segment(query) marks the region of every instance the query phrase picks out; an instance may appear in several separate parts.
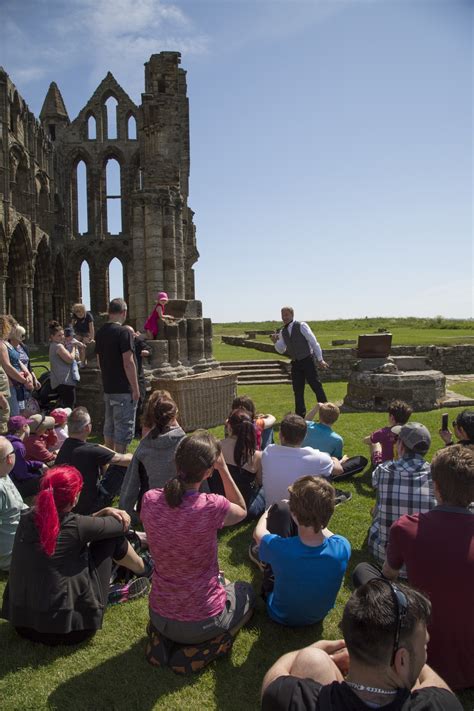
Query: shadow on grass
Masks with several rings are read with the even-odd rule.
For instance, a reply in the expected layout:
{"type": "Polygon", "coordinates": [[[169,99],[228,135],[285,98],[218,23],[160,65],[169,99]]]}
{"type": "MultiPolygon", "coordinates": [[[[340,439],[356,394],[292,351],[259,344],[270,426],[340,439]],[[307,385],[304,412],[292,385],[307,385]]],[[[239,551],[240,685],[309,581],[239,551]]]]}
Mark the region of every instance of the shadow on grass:
{"type": "Polygon", "coordinates": [[[370,465],[363,473],[362,475],[358,475],[349,480],[352,483],[357,494],[361,496],[371,498],[375,498],[375,490],[372,485],[372,468],[370,465]]]}
{"type": "Polygon", "coordinates": [[[85,641],[82,645],[72,646],[63,646],[51,647],[41,644],[36,644],[22,638],[18,635],[12,625],[6,621],[0,622],[0,648],[2,651],[2,661],[0,665],[0,678],[27,668],[35,669],[44,666],[50,665],[57,659],[63,659],[72,654],[79,648],[84,648],[90,643],[85,641]]]}
{"type": "Polygon", "coordinates": [[[154,669],[147,662],[144,654],[145,638],[141,638],[126,651],[60,684],[47,698],[52,709],[77,709],[95,711],[99,708],[105,708],[117,711],[151,711],[159,701],[160,708],[167,708],[163,701],[167,696],[199,681],[199,676],[181,677],[176,675],[168,669],[154,669]]]}

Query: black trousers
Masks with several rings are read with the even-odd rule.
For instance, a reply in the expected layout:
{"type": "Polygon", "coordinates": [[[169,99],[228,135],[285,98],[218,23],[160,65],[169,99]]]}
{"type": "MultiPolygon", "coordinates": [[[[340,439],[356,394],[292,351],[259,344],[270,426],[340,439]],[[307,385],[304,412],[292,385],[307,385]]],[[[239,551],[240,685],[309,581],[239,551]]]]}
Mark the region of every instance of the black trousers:
{"type": "Polygon", "coordinates": [[[76,390],[75,386],[67,385],[62,384],[55,389],[58,394],[58,402],[59,406],[64,408],[68,407],[72,409],[76,408],[75,407],[76,395],[76,390]]]}
{"type": "MultiPolygon", "coordinates": [[[[128,541],[123,535],[114,538],[101,540],[92,542],[89,547],[89,563],[91,578],[97,580],[99,588],[98,593],[105,609],[107,603],[110,580],[114,560],[121,560],[125,555],[128,549],[128,541]]],[[[31,641],[51,646],[79,644],[93,636],[97,630],[93,629],[74,630],[68,633],[55,633],[39,632],[33,628],[16,627],[17,634],[31,641]]]]}
{"type": "MultiPolygon", "coordinates": [[[[284,501],[281,501],[272,505],[268,511],[267,526],[269,532],[280,536],[284,538],[293,537],[298,534],[298,528],[291,515],[288,503],[284,501]]],[[[262,597],[264,598],[273,590],[274,584],[274,576],[271,566],[267,564],[263,573],[262,590],[262,597]]]]}
{"type": "Polygon", "coordinates": [[[306,409],[304,397],[304,392],[306,381],[315,394],[318,402],[327,402],[327,398],[319,378],[314,357],[311,355],[303,359],[291,361],[291,371],[292,383],[295,400],[295,413],[303,417],[306,415],[306,409]]]}

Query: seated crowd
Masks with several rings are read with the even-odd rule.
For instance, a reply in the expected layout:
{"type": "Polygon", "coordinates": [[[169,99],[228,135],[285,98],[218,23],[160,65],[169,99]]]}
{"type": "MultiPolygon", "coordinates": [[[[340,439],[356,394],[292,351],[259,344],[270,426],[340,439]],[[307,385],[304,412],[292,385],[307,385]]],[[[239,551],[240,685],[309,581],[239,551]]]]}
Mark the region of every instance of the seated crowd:
{"type": "MultiPolygon", "coordinates": [[[[149,594],[148,657],[156,666],[167,664],[177,671],[197,670],[230,649],[235,634],[251,618],[257,598],[249,582],[227,580],[218,565],[218,531],[243,521],[256,520],[248,555],[262,572],[261,592],[269,618],[275,623],[296,628],[321,622],[335,605],[351,555],[351,541],[327,528],[336,505],[350,500],[351,496],[333,485],[365,469],[368,459],[343,455],[344,440],[332,429],[340,414],[335,404],[323,403],[304,418],[290,413],[280,422],[280,444],[273,443],[274,416],[258,415],[250,398],[242,396],[233,401],[222,441],[202,429],[186,435],[180,425],[178,408],[168,391],[153,391],[143,408],[141,440],[132,456],[106,426],[106,446],[91,442],[92,418],[84,406],[73,407],[80,362],[85,358],[83,344],[94,343],[93,321],[75,305],[75,324],[82,327],[80,345],[68,344],[61,325],[52,325],[50,354],[60,381],[58,406],[46,414],[27,408],[25,392],[35,392],[34,378],[9,362],[22,384],[9,368],[0,368],[0,409],[11,408],[0,437],[0,570],[9,571],[1,613],[23,638],[49,645],[81,643],[101,628],[106,606],[149,594]],[[119,508],[111,506],[119,496],[119,508]]],[[[427,461],[432,436],[424,425],[410,420],[411,407],[398,400],[388,408],[389,424],[364,439],[370,445],[375,502],[367,542],[374,561],[357,565],[353,572],[354,591],[345,608],[341,622],[342,640],[319,642],[280,658],[264,676],[261,707],[265,709],[461,709],[452,691],[474,686],[474,618],[471,600],[474,574],[474,412],[466,409],[455,418],[454,433],[440,431],[445,446],[427,461]]],[[[9,358],[8,334],[17,326],[1,315],[0,367],[9,358]]],[[[121,338],[125,355],[133,333],[121,338]]]]}

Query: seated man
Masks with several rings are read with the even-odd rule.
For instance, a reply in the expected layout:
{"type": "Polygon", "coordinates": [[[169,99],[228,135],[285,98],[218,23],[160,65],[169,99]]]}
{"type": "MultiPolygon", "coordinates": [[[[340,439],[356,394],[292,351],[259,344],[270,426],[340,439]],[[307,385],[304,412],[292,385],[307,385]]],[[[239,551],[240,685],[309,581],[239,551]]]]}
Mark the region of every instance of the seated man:
{"type": "Polygon", "coordinates": [[[261,561],[270,565],[272,570],[266,569],[264,575],[264,592],[269,616],[275,621],[285,625],[294,626],[313,624],[323,619],[334,606],[351,552],[350,542],[341,536],[335,535],[326,528],[334,511],[335,503],[335,490],[328,481],[320,477],[305,476],[298,479],[289,488],[289,502],[282,501],[263,514],[255,529],[254,538],[259,548],[259,557],[261,561]]]}
{"type": "Polygon", "coordinates": [[[64,442],[58,454],[56,465],[70,464],[79,470],[83,478],[83,487],[78,502],[72,511],[85,515],[94,513],[111,503],[114,496],[119,493],[127,467],[132,458],[132,454],[119,454],[105,446],[86,442],[92,430],[91,418],[86,408],[77,406],[72,412],[68,420],[69,437],[64,442]],[[112,463],[118,467],[112,467],[104,474],[106,467],[112,463]]]}
{"type": "Polygon", "coordinates": [[[391,461],[394,457],[394,449],[396,438],[392,430],[393,426],[405,425],[408,421],[412,413],[412,408],[405,402],[401,400],[394,400],[389,404],[388,411],[388,426],[383,427],[373,432],[364,438],[363,442],[370,446],[371,454],[371,460],[374,467],[386,461],[391,461]]]}
{"type": "Polygon", "coordinates": [[[303,444],[304,447],[309,446],[324,452],[338,459],[343,458],[343,438],[332,429],[332,425],[336,422],[340,414],[339,408],[333,403],[328,402],[317,404],[306,416],[307,432],[303,444]],[[319,417],[319,422],[313,422],[313,419],[317,413],[319,417]]]}
{"type": "Polygon", "coordinates": [[[428,452],[431,442],[430,433],[424,425],[414,422],[410,422],[403,426],[397,426],[392,429],[393,433],[398,436],[397,445],[398,459],[378,465],[372,475],[372,484],[376,490],[376,503],[373,510],[373,520],[369,530],[368,541],[369,548],[374,557],[382,564],[384,560],[390,526],[402,515],[428,511],[436,505],[430,471],[430,465],[422,456],[428,452]]]}
{"type": "Polygon", "coordinates": [[[401,567],[405,564],[409,584],[429,595],[432,606],[432,614],[429,626],[428,662],[455,690],[474,686],[474,618],[472,602],[474,583],[474,511],[469,508],[474,499],[474,448],[455,445],[439,451],[432,460],[431,471],[438,506],[429,512],[403,516],[391,526],[383,573],[387,578],[396,579],[401,567]]]}
{"type": "Polygon", "coordinates": [[[322,640],[301,650],[285,654],[270,669],[264,677],[262,688],[262,711],[280,711],[302,709],[314,711],[352,711],[379,708],[401,711],[428,709],[435,711],[462,711],[462,706],[444,681],[426,663],[427,623],[430,612],[430,603],[423,595],[405,586],[395,586],[387,581],[374,580],[355,590],[345,607],[341,624],[344,639],[335,641],[322,640]]]}
{"type": "Polygon", "coordinates": [[[307,415],[306,421],[307,429],[307,433],[302,446],[306,447],[308,446],[318,450],[338,459],[343,469],[343,474],[337,477],[339,479],[346,479],[364,470],[368,463],[367,459],[361,455],[350,457],[343,455],[343,438],[332,429],[332,425],[336,422],[340,414],[340,409],[333,403],[328,402],[317,404],[307,415]],[[319,422],[313,422],[312,420],[317,413],[319,413],[319,422]]]}
{"type": "Polygon", "coordinates": [[[288,414],[283,419],[280,426],[280,445],[274,444],[267,446],[262,455],[262,479],[266,504],[268,506],[287,498],[288,487],[298,478],[305,475],[326,477],[326,478],[343,473],[343,469],[338,459],[318,450],[302,446],[307,430],[306,421],[298,415],[288,414]]]}
{"type": "Polygon", "coordinates": [[[15,534],[19,524],[21,511],[28,508],[24,502],[18,490],[8,475],[11,471],[15,462],[15,451],[11,443],[4,437],[0,435],[0,570],[5,571],[9,570],[15,534]]]}

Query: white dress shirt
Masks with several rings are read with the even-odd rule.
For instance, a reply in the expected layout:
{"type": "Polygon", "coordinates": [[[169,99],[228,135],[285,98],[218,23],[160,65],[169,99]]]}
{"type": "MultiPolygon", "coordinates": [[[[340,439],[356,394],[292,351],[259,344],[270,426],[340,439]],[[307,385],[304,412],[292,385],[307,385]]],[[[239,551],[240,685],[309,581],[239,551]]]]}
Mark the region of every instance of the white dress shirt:
{"type": "MultiPolygon", "coordinates": [[[[322,350],[318,342],[311,329],[306,322],[300,322],[300,327],[302,335],[306,338],[311,352],[316,358],[318,362],[322,362],[323,358],[322,350]]],[[[275,343],[275,348],[278,353],[283,354],[286,350],[286,346],[281,329],[278,340],[275,343]]],[[[292,321],[287,328],[289,337],[291,335],[294,321],[292,321]]]]}

